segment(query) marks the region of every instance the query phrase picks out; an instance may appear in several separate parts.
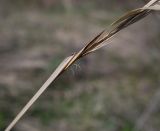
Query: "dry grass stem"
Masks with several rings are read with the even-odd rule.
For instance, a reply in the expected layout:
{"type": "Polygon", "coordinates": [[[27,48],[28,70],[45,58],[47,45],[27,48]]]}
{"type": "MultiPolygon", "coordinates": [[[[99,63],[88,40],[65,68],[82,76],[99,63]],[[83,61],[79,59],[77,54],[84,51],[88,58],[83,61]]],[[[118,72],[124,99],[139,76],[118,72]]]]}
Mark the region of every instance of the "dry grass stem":
{"type": "Polygon", "coordinates": [[[110,26],[111,30],[108,32],[105,30],[100,33],[90,42],[83,48],[78,52],[68,57],[62,62],[48,79],[43,85],[31,99],[20,112],[11,123],[5,130],[6,131],[10,131],[18,121],[33,104],[39,97],[48,87],[56,78],[66,70],[76,61],[82,57],[83,57],[91,53],[108,44],[107,41],[120,31],[125,28],[134,23],[140,20],[151,13],[151,12],[160,11],[160,0],[151,0],[151,1],[147,3],[144,7],[133,10],[127,13],[121,17],[117,20],[110,26]],[[103,42],[105,41],[106,43],[103,42]]]}

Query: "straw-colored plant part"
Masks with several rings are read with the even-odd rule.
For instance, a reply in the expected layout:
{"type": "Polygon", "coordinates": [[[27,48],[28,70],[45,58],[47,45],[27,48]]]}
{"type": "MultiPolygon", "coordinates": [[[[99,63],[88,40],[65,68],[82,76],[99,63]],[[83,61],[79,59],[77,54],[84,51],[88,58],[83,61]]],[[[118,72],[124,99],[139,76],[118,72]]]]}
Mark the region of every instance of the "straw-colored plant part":
{"type": "Polygon", "coordinates": [[[100,33],[90,42],[85,46],[78,52],[77,52],[63,60],[63,61],[57,68],[53,73],[48,79],[37,92],[31,99],[24,107],[11,123],[5,130],[6,131],[10,131],[18,121],[33,104],[39,97],[48,87],[54,80],[58,77],[66,70],[76,61],[82,57],[86,56],[87,55],[108,44],[107,41],[120,31],[130,25],[140,20],[151,13],[151,12],[160,11],[160,0],[151,0],[151,1],[147,3],[144,7],[133,10],[127,13],[114,22],[110,27],[111,28],[109,32],[108,32],[105,30],[100,33]],[[103,42],[106,41],[106,43],[103,42]]]}

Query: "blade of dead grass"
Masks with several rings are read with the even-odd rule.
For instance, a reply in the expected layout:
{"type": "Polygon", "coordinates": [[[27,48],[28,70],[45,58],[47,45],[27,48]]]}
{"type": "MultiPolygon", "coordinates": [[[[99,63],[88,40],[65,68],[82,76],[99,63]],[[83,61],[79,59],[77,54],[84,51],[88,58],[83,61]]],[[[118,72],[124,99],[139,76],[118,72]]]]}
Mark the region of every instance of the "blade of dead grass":
{"type": "Polygon", "coordinates": [[[156,4],[158,5],[151,6],[147,8],[151,10],[155,10],[159,11],[160,9],[160,5],[156,4]]]}
{"type": "Polygon", "coordinates": [[[160,4],[159,6],[160,0],[151,0],[151,1],[147,3],[144,7],[136,9],[127,13],[114,22],[111,27],[111,30],[108,32],[105,30],[100,33],[90,42],[83,48],[78,52],[68,57],[62,61],[62,62],[52,74],[48,79],[42,86],[29,101],[14,119],[5,130],[6,131],[10,131],[19,120],[25,113],[34,103],[40,96],[48,87],[54,80],[58,77],[66,70],[76,61],[82,57],[83,57],[88,54],[99,49],[100,48],[110,43],[104,43],[104,41],[108,41],[110,39],[116,34],[123,29],[132,24],[138,21],[144,17],[149,14],[153,11],[160,11],[160,4]]]}

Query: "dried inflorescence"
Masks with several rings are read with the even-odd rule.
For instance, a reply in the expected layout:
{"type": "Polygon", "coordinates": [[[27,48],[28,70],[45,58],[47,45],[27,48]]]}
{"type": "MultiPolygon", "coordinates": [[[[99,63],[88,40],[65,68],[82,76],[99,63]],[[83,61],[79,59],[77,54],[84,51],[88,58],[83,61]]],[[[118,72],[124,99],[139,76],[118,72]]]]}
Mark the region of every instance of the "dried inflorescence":
{"type": "Polygon", "coordinates": [[[109,32],[108,32],[105,30],[100,33],[90,42],[78,52],[70,56],[63,60],[63,61],[57,68],[53,73],[43,85],[31,99],[20,112],[6,129],[5,131],[10,131],[13,127],[18,121],[32,105],[39,97],[48,87],[56,78],[66,70],[76,61],[82,57],[83,57],[91,53],[104,46],[108,44],[107,41],[120,31],[125,28],[134,23],[140,20],[151,13],[156,11],[160,11],[160,0],[151,0],[151,1],[147,3],[144,7],[133,10],[127,13],[123,16],[121,17],[112,24],[110,28],[111,28],[109,32]],[[105,42],[107,43],[104,43],[105,42]]]}

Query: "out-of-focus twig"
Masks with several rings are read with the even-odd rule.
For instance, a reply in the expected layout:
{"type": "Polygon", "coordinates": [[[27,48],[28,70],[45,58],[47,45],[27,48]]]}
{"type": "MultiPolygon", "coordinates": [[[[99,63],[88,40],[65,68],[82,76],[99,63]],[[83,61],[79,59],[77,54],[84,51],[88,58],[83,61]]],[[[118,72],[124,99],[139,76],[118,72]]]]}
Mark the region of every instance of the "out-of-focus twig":
{"type": "Polygon", "coordinates": [[[158,89],[151,100],[146,108],[146,109],[142,115],[140,116],[135,125],[134,131],[139,131],[143,130],[144,127],[146,123],[150,118],[153,113],[156,112],[158,105],[159,107],[160,99],[160,89],[158,89]]]}

